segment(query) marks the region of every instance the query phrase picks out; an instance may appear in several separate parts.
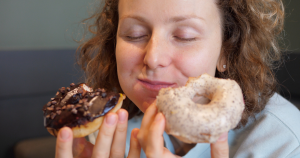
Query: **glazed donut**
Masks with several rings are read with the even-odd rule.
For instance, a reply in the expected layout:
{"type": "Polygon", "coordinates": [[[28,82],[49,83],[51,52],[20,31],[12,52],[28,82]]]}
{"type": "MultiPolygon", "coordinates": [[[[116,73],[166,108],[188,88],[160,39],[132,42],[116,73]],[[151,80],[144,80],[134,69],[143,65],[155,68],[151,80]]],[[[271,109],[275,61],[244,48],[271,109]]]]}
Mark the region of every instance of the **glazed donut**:
{"type": "Polygon", "coordinates": [[[240,120],[245,106],[241,89],[237,83],[233,80],[227,79],[217,79],[207,74],[203,74],[196,78],[189,78],[185,86],[177,88],[161,88],[157,97],[157,103],[158,111],[163,113],[166,119],[166,124],[165,131],[182,141],[188,143],[209,143],[216,142],[220,135],[236,127],[240,120]],[[196,97],[201,98],[202,104],[192,101],[196,97]],[[202,103],[204,99],[208,99],[208,102],[202,103]]]}
{"type": "Polygon", "coordinates": [[[124,100],[126,96],[120,93],[107,92],[103,89],[99,88],[94,90],[83,83],[75,85],[75,84],[71,82],[70,87],[65,88],[65,87],[60,88],[55,97],[50,100],[47,104],[43,106],[44,120],[44,125],[50,134],[57,136],[58,130],[65,126],[72,128],[73,133],[73,137],[77,138],[80,137],[84,137],[98,130],[102,123],[104,115],[110,112],[115,112],[120,109],[124,100]]]}

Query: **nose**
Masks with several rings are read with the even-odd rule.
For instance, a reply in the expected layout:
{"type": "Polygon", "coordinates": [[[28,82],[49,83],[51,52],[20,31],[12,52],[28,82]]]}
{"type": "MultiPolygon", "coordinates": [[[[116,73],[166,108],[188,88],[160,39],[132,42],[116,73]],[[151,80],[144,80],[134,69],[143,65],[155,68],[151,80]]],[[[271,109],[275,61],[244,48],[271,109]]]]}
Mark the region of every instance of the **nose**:
{"type": "Polygon", "coordinates": [[[152,35],[146,47],[146,53],[144,57],[144,64],[147,65],[148,68],[153,70],[159,68],[168,66],[171,62],[171,53],[169,49],[167,48],[169,47],[168,40],[165,38],[157,36],[159,35],[152,34],[152,35]]]}

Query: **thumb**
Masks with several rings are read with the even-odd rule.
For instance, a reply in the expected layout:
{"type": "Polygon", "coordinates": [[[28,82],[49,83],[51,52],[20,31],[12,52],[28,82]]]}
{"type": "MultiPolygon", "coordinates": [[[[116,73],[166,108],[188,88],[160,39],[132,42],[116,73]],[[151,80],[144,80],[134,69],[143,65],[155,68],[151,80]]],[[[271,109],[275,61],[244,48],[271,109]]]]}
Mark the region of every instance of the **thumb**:
{"type": "Polygon", "coordinates": [[[221,135],[217,141],[217,142],[211,144],[211,157],[214,158],[228,158],[229,156],[229,152],[228,137],[228,133],[226,132],[221,135]]]}
{"type": "Polygon", "coordinates": [[[72,152],[72,146],[73,138],[73,134],[71,129],[67,127],[63,127],[63,128],[59,130],[57,137],[56,145],[56,149],[55,158],[71,158],[73,157],[72,152]]]}
{"type": "Polygon", "coordinates": [[[141,149],[141,147],[139,143],[137,137],[137,133],[138,135],[139,130],[138,128],[134,128],[131,133],[130,143],[130,147],[129,151],[128,156],[127,158],[136,158],[140,157],[141,149]]]}

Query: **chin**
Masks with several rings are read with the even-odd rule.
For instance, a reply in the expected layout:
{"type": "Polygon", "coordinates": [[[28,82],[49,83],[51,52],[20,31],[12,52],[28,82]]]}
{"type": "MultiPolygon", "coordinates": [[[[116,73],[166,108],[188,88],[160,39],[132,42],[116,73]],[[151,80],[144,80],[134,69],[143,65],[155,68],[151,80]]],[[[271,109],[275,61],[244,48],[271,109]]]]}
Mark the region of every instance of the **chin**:
{"type": "Polygon", "coordinates": [[[152,98],[143,96],[143,97],[136,98],[136,100],[134,101],[132,100],[137,107],[144,113],[147,109],[156,99],[157,98],[152,98]]]}

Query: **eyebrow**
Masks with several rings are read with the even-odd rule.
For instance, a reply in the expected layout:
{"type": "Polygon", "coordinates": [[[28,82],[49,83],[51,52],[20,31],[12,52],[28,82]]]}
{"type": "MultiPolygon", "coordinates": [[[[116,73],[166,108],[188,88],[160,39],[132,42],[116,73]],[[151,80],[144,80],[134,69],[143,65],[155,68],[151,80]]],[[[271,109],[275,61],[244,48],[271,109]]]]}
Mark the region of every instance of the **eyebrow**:
{"type": "Polygon", "coordinates": [[[121,15],[120,20],[128,18],[130,18],[138,20],[138,21],[146,23],[148,21],[146,19],[140,16],[132,15],[124,15],[126,16],[122,16],[121,15]]]}
{"type": "Polygon", "coordinates": [[[180,16],[172,17],[172,18],[168,20],[168,22],[173,23],[174,22],[178,22],[191,19],[197,19],[203,21],[204,21],[206,20],[201,17],[199,17],[195,15],[187,15],[185,16],[180,16]]]}
{"type": "MultiPolygon", "coordinates": [[[[192,19],[196,19],[206,22],[204,21],[206,20],[201,17],[199,17],[195,15],[186,15],[182,16],[176,16],[171,18],[166,21],[166,23],[173,23],[180,22],[186,20],[192,19]]],[[[127,18],[130,18],[135,19],[141,22],[146,23],[148,22],[148,20],[140,16],[134,15],[127,15],[120,17],[120,20],[127,18]]]]}

